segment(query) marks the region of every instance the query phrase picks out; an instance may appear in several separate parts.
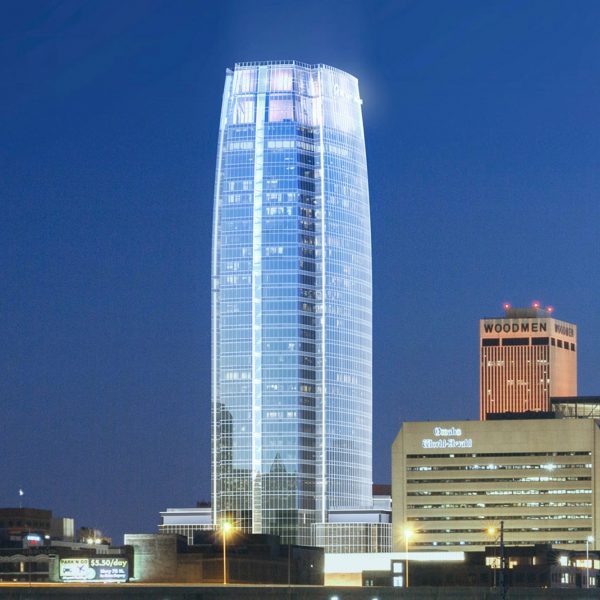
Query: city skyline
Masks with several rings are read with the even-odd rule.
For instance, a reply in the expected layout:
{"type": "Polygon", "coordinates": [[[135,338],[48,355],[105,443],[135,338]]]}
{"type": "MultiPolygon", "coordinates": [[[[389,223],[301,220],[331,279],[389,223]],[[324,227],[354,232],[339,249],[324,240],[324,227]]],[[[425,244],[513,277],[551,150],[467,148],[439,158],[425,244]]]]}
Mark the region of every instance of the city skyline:
{"type": "Polygon", "coordinates": [[[210,498],[210,249],[215,153],[224,68],[240,61],[292,58],[311,64],[328,63],[355,75],[361,83],[371,199],[373,241],[374,481],[389,481],[391,443],[403,421],[478,418],[478,320],[499,311],[504,302],[527,306],[534,299],[554,305],[561,319],[578,324],[579,395],[597,394],[600,389],[597,252],[600,79],[598,75],[600,8],[594,3],[529,2],[307,3],[292,15],[285,5],[234,2],[219,6],[136,0],[83,5],[77,2],[4,3],[2,20],[2,166],[1,196],[6,207],[0,230],[3,245],[0,397],[4,408],[0,452],[11,459],[3,467],[0,506],[18,505],[20,487],[25,505],[49,508],[117,537],[124,531],[155,531],[159,510],[210,498]]]}
{"type": "Polygon", "coordinates": [[[246,532],[280,534],[284,540],[311,546],[314,524],[327,522],[330,509],[372,507],[372,308],[371,238],[367,170],[359,90],[356,78],[330,65],[310,65],[295,61],[241,62],[226,73],[216,166],[212,261],[212,491],[214,524],[229,520],[246,532]]]}

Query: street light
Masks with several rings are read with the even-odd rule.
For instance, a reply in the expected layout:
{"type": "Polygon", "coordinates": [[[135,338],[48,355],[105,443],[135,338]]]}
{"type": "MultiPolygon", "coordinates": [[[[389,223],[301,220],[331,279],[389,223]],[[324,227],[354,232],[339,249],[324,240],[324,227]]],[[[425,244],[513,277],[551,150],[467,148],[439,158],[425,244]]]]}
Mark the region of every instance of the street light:
{"type": "MultiPolygon", "coordinates": [[[[499,529],[493,526],[487,527],[486,532],[492,536],[498,536],[495,540],[499,540],[500,548],[500,577],[501,597],[503,600],[506,598],[507,590],[507,585],[506,560],[504,541],[504,521],[501,520],[499,529]]],[[[494,572],[494,587],[496,577],[494,572]]]]}
{"type": "Polygon", "coordinates": [[[404,528],[405,548],[405,574],[406,580],[405,587],[408,588],[409,586],[409,575],[408,556],[409,540],[413,534],[413,530],[408,527],[404,528]]]}
{"type": "Polygon", "coordinates": [[[507,595],[507,580],[506,563],[506,559],[504,541],[504,522],[502,519],[500,522],[500,551],[501,583],[501,594],[502,600],[505,600],[507,595]]]}
{"type": "Polygon", "coordinates": [[[496,573],[497,569],[496,558],[497,557],[496,552],[496,548],[495,543],[497,540],[498,528],[491,526],[486,529],[486,533],[492,538],[494,544],[493,549],[493,555],[492,559],[493,559],[492,565],[493,579],[493,587],[496,588],[496,573]]]}
{"type": "Polygon", "coordinates": [[[590,579],[589,572],[589,544],[594,541],[594,537],[590,535],[586,539],[586,588],[589,588],[589,577],[590,579]]]}
{"type": "Polygon", "coordinates": [[[227,554],[226,545],[227,533],[233,529],[233,525],[227,521],[221,522],[221,527],[223,539],[223,584],[226,585],[227,583],[227,554]]]}

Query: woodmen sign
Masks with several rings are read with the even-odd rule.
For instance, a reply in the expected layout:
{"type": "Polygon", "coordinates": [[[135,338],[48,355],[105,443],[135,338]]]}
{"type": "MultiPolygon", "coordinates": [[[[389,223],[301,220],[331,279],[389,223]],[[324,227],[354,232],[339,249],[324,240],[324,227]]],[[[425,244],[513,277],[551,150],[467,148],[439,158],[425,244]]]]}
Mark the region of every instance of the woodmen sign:
{"type": "Polygon", "coordinates": [[[483,328],[485,333],[534,333],[547,332],[547,322],[531,322],[527,321],[527,322],[510,323],[488,322],[483,322],[483,328]]]}

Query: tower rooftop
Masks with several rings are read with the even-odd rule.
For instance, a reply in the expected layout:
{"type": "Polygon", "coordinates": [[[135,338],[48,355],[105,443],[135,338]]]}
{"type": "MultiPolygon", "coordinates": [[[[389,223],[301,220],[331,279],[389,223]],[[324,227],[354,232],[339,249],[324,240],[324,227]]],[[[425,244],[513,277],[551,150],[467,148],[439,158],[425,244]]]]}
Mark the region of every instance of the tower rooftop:
{"type": "Polygon", "coordinates": [[[528,318],[553,317],[553,311],[550,307],[546,308],[536,307],[517,307],[505,306],[505,318],[528,318]]]}

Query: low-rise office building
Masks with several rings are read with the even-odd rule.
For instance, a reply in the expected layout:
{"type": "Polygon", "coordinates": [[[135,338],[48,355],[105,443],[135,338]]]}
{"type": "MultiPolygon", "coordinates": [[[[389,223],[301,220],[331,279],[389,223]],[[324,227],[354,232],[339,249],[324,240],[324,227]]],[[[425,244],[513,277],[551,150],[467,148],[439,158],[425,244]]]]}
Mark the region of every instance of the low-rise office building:
{"type": "Polygon", "coordinates": [[[591,419],[513,419],[506,420],[405,423],[392,446],[393,550],[480,550],[497,541],[497,533],[490,535],[490,528],[498,530],[500,522],[504,522],[504,542],[511,545],[551,544],[557,548],[580,550],[593,549],[600,534],[596,504],[599,476],[600,431],[596,421],[591,419]]]}
{"type": "Polygon", "coordinates": [[[209,531],[214,529],[212,517],[212,510],[209,504],[190,508],[168,508],[160,513],[161,522],[158,528],[160,533],[166,533],[182,535],[186,537],[189,545],[193,545],[194,535],[199,531],[209,531]]]}
{"type": "MultiPolygon", "coordinates": [[[[599,555],[595,552],[555,550],[549,545],[508,547],[504,549],[505,569],[502,573],[498,546],[491,546],[480,552],[464,552],[464,560],[442,560],[434,562],[426,560],[412,560],[409,556],[410,587],[467,587],[496,588],[500,587],[511,588],[584,588],[597,589],[599,584],[598,574],[600,567],[599,555]]],[[[406,561],[396,558],[391,561],[390,567],[387,571],[365,570],[361,573],[364,587],[382,586],[403,587],[406,561]]]]}
{"type": "Polygon", "coordinates": [[[373,502],[371,507],[362,509],[351,508],[351,509],[338,508],[328,511],[327,523],[312,523],[311,534],[312,545],[324,548],[326,553],[337,554],[388,553],[392,550],[391,535],[392,531],[391,520],[391,486],[387,484],[374,484],[372,488],[372,496],[373,502]]]}
{"type": "Polygon", "coordinates": [[[194,544],[188,545],[185,536],[173,534],[124,534],[125,544],[133,548],[135,581],[146,583],[223,583],[226,569],[228,583],[284,584],[303,585],[323,585],[323,548],[281,545],[278,536],[262,534],[247,534],[237,531],[227,534],[226,557],[226,567],[224,563],[225,553],[220,531],[197,531],[194,536],[194,544]]]}
{"type": "Polygon", "coordinates": [[[74,519],[67,517],[54,517],[51,510],[25,507],[17,508],[0,508],[0,582],[48,582],[84,581],[89,582],[126,581],[129,575],[130,552],[128,548],[110,546],[110,538],[102,536],[98,529],[80,528],[76,537],[74,519]]]}
{"type": "MultiPolygon", "coordinates": [[[[386,484],[373,484],[373,506],[364,509],[348,508],[339,508],[328,511],[327,522],[311,524],[311,545],[323,548],[326,553],[350,553],[391,552],[391,486],[386,484]]],[[[196,533],[215,529],[212,517],[212,510],[209,504],[200,504],[196,507],[188,508],[168,508],[160,513],[161,522],[158,527],[160,533],[184,535],[189,545],[193,545],[196,533]]]]}
{"type": "Polygon", "coordinates": [[[363,585],[376,586],[385,586],[392,585],[400,587],[404,586],[404,568],[407,563],[432,563],[436,565],[444,565],[465,562],[465,552],[437,552],[400,552],[330,553],[325,553],[324,572],[324,582],[326,586],[359,587],[363,585]],[[374,581],[372,576],[376,573],[381,580],[374,581]],[[390,573],[394,572],[395,582],[391,582],[390,573]],[[368,582],[365,578],[365,572],[372,578],[368,582]]]}
{"type": "Polygon", "coordinates": [[[351,517],[357,520],[353,522],[343,518],[343,514],[332,511],[329,515],[329,522],[313,524],[311,529],[313,542],[316,546],[324,548],[327,553],[378,553],[391,551],[391,538],[392,526],[389,521],[383,522],[376,520],[382,517],[374,511],[364,511],[361,515],[358,510],[352,513],[351,517]]]}
{"type": "Polygon", "coordinates": [[[66,541],[74,541],[74,519],[67,517],[54,517],[51,510],[25,507],[18,508],[0,508],[0,541],[14,539],[20,540],[24,534],[37,534],[46,539],[58,539],[66,541]]]}
{"type": "Polygon", "coordinates": [[[0,582],[40,583],[45,582],[86,582],[91,583],[126,582],[130,574],[130,566],[133,562],[131,549],[126,547],[113,547],[102,544],[92,544],[41,539],[33,545],[24,539],[20,545],[15,542],[6,542],[0,545],[0,582]]]}

